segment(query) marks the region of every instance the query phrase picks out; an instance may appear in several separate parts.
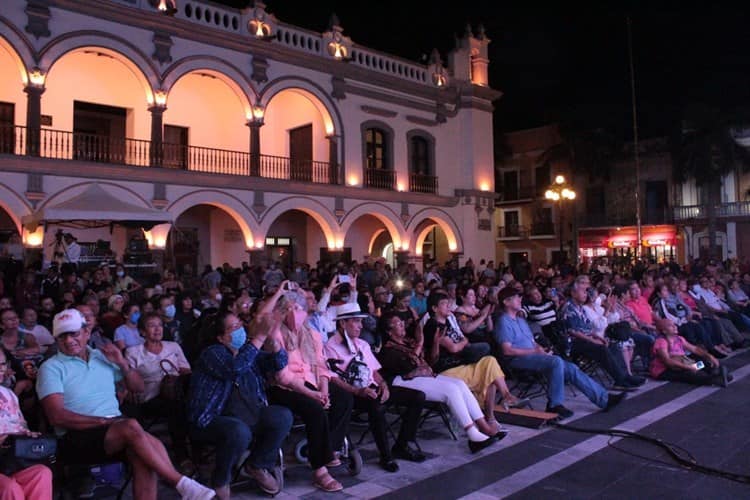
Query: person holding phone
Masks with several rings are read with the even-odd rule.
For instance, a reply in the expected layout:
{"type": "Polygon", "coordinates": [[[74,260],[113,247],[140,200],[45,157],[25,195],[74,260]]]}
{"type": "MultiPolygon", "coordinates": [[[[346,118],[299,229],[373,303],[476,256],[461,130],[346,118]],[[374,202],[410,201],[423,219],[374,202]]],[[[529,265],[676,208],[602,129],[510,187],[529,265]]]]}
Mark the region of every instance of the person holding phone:
{"type": "Polygon", "coordinates": [[[656,319],[655,325],[660,335],[654,343],[650,368],[651,377],[660,380],[678,381],[696,385],[719,385],[725,388],[733,378],[725,366],[721,366],[718,360],[704,349],[690,343],[679,334],[677,325],[671,319],[656,319]],[[688,352],[700,359],[697,361],[687,356],[688,352]]]}

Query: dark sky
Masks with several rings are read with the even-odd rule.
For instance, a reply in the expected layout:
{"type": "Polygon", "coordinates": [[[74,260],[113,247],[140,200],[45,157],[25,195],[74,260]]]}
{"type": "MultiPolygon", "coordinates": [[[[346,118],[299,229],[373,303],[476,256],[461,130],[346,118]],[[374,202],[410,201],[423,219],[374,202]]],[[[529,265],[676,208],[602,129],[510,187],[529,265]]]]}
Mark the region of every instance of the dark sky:
{"type": "MultiPolygon", "coordinates": [[[[359,44],[417,61],[436,47],[444,58],[454,44],[454,34],[463,32],[467,23],[484,25],[490,43],[490,84],[505,94],[496,104],[495,123],[500,131],[534,127],[561,119],[580,127],[606,127],[625,139],[632,136],[632,109],[626,21],[627,15],[631,17],[640,138],[666,134],[686,103],[698,101],[725,106],[746,106],[750,100],[750,8],[734,7],[744,2],[630,2],[571,2],[551,7],[545,3],[490,1],[466,1],[449,4],[420,0],[361,2],[354,0],[329,0],[310,2],[266,0],[267,10],[283,21],[317,31],[325,31],[332,11],[337,14],[346,34],[359,44]]],[[[250,3],[246,0],[223,0],[225,4],[242,7],[250,3]]]]}

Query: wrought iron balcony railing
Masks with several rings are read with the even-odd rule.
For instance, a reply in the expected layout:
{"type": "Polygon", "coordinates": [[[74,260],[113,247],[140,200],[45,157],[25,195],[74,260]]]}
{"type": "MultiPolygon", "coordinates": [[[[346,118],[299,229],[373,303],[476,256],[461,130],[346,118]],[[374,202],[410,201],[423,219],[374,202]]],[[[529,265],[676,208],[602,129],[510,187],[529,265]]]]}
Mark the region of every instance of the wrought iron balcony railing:
{"type": "Polygon", "coordinates": [[[410,173],[409,182],[409,191],[421,193],[437,193],[438,187],[438,179],[436,176],[414,173],[410,173]]]}
{"type": "Polygon", "coordinates": [[[365,170],[365,187],[389,190],[395,190],[396,186],[396,173],[394,170],[369,168],[365,170]]]}
{"type": "Polygon", "coordinates": [[[252,176],[266,178],[328,184],[338,184],[337,165],[326,162],[307,160],[295,160],[290,158],[206,147],[154,142],[129,138],[119,139],[98,135],[47,129],[37,131],[21,126],[0,126],[0,154],[35,156],[53,159],[82,161],[148,167],[156,167],[228,175],[252,176]]]}

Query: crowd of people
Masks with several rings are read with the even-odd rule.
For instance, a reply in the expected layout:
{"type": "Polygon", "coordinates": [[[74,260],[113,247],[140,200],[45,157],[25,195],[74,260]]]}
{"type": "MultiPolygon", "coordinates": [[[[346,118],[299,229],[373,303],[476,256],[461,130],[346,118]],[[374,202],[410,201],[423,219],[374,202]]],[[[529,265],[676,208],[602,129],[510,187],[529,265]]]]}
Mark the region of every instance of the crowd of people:
{"type": "MultiPolygon", "coordinates": [[[[232,480],[239,467],[267,494],[279,493],[282,482],[275,469],[280,449],[296,421],[304,426],[312,485],[328,493],[344,489],[335,476],[353,413],[365,414],[384,471],[398,472],[400,460],[423,462],[427,457],[415,443],[423,410],[428,403],[442,404],[463,429],[471,454],[492,446],[508,434],[495,418],[498,404],[508,408],[526,403],[513,393],[509,380],[523,373],[546,378],[547,410],[564,420],[574,414],[565,404],[565,384],[573,384],[598,408],[607,412],[651,379],[726,386],[733,379],[720,360],[750,344],[750,265],[694,261],[691,265],[644,263],[614,271],[604,258],[577,269],[569,265],[510,268],[490,262],[430,262],[422,269],[407,263],[392,269],[382,258],[364,262],[252,266],[207,267],[199,276],[170,270],[140,279],[129,276],[123,264],[84,269],[70,262],[39,272],[28,269],[0,289],[0,444],[19,436],[58,435],[58,462],[97,464],[122,461],[132,470],[134,499],[156,498],[159,478],[188,499],[230,498],[232,480]],[[194,480],[198,448],[213,448],[213,469],[208,487],[194,480]],[[401,426],[394,441],[388,431],[387,409],[401,412],[401,426]],[[145,429],[155,419],[164,421],[169,436],[157,437],[145,429]]],[[[0,455],[0,498],[50,498],[54,474],[46,466],[18,467],[6,445],[0,455]]],[[[88,484],[86,472],[76,480],[83,490],[88,484]]]]}

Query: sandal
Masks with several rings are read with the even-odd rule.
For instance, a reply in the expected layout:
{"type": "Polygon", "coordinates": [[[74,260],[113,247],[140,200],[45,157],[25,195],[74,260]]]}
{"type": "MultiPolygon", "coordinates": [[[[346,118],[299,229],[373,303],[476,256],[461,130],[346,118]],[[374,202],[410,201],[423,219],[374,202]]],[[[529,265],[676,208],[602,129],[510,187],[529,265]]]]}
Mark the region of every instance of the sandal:
{"type": "Polygon", "coordinates": [[[333,459],[325,465],[327,466],[325,467],[332,468],[338,467],[342,465],[342,463],[340,459],[340,453],[338,452],[334,452],[333,455],[333,459]]]}
{"type": "Polygon", "coordinates": [[[327,472],[319,476],[314,477],[313,481],[313,485],[317,488],[323,491],[328,492],[337,492],[343,490],[343,485],[332,477],[328,472],[327,472]]]}

